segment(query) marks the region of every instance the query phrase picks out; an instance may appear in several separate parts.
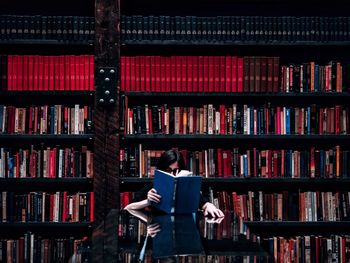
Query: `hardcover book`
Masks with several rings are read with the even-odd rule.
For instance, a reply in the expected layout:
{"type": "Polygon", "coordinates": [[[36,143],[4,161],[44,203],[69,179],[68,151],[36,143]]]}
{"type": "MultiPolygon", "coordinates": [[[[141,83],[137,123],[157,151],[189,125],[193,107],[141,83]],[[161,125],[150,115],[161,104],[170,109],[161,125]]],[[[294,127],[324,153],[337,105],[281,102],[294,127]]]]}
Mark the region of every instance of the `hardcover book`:
{"type": "Polygon", "coordinates": [[[159,195],[161,196],[161,201],[158,203],[153,202],[152,205],[158,209],[166,213],[183,214],[197,212],[200,198],[200,194],[201,184],[202,177],[198,176],[193,176],[191,172],[184,170],[181,171],[175,176],[169,173],[160,170],[156,170],[154,178],[154,187],[159,195]]]}

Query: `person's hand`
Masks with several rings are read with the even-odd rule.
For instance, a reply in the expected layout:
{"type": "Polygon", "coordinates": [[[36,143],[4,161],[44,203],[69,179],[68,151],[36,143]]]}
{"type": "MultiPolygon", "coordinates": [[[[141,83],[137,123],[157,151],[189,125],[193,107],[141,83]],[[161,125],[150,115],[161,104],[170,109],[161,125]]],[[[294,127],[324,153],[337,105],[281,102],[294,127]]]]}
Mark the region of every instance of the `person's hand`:
{"type": "Polygon", "coordinates": [[[147,198],[148,202],[152,201],[156,203],[159,203],[161,198],[161,197],[153,187],[152,189],[148,191],[147,196],[147,198]]]}
{"type": "Polygon", "coordinates": [[[157,235],[158,232],[161,231],[160,225],[158,223],[154,223],[147,226],[147,235],[151,236],[152,238],[157,235]]]}
{"type": "Polygon", "coordinates": [[[215,223],[220,224],[224,218],[225,217],[218,217],[214,218],[212,217],[208,217],[206,216],[205,218],[205,222],[210,223],[215,223]]]}
{"type": "Polygon", "coordinates": [[[203,206],[204,217],[205,216],[209,216],[213,218],[219,218],[224,217],[224,213],[213,204],[208,202],[203,206]]]}

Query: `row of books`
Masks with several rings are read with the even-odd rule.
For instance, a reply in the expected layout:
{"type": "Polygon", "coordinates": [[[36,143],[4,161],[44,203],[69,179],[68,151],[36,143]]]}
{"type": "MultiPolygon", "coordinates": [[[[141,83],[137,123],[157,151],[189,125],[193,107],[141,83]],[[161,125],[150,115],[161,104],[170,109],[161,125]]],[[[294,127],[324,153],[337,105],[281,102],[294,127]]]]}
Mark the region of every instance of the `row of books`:
{"type": "Polygon", "coordinates": [[[41,40],[50,40],[67,41],[71,42],[76,41],[93,41],[95,32],[95,21],[94,17],[74,16],[47,16],[37,15],[33,16],[25,15],[0,15],[0,40],[34,39],[41,40]]]}
{"type": "Polygon", "coordinates": [[[270,254],[273,258],[273,262],[277,263],[294,262],[348,262],[350,259],[350,237],[347,235],[332,235],[328,237],[319,235],[307,235],[305,236],[299,236],[287,238],[278,236],[262,239],[261,244],[269,249],[270,254]]]}
{"type": "MultiPolygon", "coordinates": [[[[201,263],[236,263],[240,262],[249,263],[268,263],[272,261],[271,257],[267,256],[243,255],[237,255],[233,256],[225,255],[207,255],[197,256],[184,255],[180,256],[177,256],[176,259],[178,263],[186,263],[190,262],[201,263]]],[[[118,262],[125,263],[134,263],[138,262],[139,258],[139,254],[137,253],[127,251],[123,251],[119,253],[118,262]]],[[[161,263],[165,260],[172,260],[172,258],[170,257],[163,259],[153,259],[151,251],[146,251],[145,257],[143,260],[144,263],[161,263]]]]}
{"type": "MultiPolygon", "coordinates": [[[[350,151],[342,149],[337,144],[334,148],[326,149],[311,147],[307,150],[285,149],[260,149],[256,148],[246,149],[240,149],[236,147],[232,149],[218,148],[213,148],[201,150],[191,150],[179,149],[185,160],[187,170],[191,171],[195,174],[207,178],[249,178],[253,177],[264,178],[349,178],[350,172],[350,151]]],[[[120,161],[121,169],[120,173],[122,177],[129,177],[152,178],[154,174],[158,160],[164,150],[143,150],[141,145],[135,146],[131,146],[120,149],[120,161]]]]}
{"type": "Polygon", "coordinates": [[[0,178],[93,178],[93,152],[86,147],[86,146],[66,148],[58,147],[35,147],[32,145],[30,149],[14,149],[0,148],[0,178]]]}
{"type": "Polygon", "coordinates": [[[312,61],[299,64],[297,63],[290,63],[287,65],[280,65],[279,57],[255,56],[224,56],[121,56],[121,89],[125,91],[160,92],[274,92],[290,93],[293,92],[297,93],[314,92],[341,92],[346,91],[350,86],[349,75],[349,64],[338,61],[331,61],[322,65],[312,61]]]}
{"type": "Polygon", "coordinates": [[[0,199],[0,218],[2,222],[94,222],[94,192],[82,193],[76,193],[74,194],[66,192],[58,192],[54,193],[42,192],[30,192],[26,194],[17,194],[13,192],[1,192],[0,199]]]}
{"type": "Polygon", "coordinates": [[[350,40],[350,18],[340,16],[336,17],[320,16],[222,16],[207,17],[187,16],[146,16],[136,15],[134,16],[122,16],[121,20],[122,34],[123,40],[134,41],[152,40],[203,41],[213,42],[228,41],[286,41],[290,42],[301,41],[345,41],[350,40]]]}
{"type": "Polygon", "coordinates": [[[8,105],[9,106],[1,104],[0,107],[0,134],[77,134],[75,135],[82,134],[92,133],[93,110],[92,106],[76,104],[74,106],[56,105],[29,106],[23,107],[19,107],[8,105]]]}
{"type": "Polygon", "coordinates": [[[70,55],[52,56],[30,55],[1,55],[0,60],[1,90],[19,91],[64,90],[74,91],[79,90],[94,90],[94,56],[90,55],[70,55]]]}
{"type": "Polygon", "coordinates": [[[214,196],[213,199],[217,199],[218,204],[221,209],[233,211],[237,216],[245,221],[287,221],[314,222],[323,221],[327,222],[332,221],[342,221],[350,219],[350,192],[333,192],[309,191],[291,192],[287,191],[268,193],[261,191],[249,191],[244,194],[233,192],[220,191],[222,192],[209,193],[214,196]]]}
{"type": "Polygon", "coordinates": [[[87,254],[82,252],[85,246],[85,242],[83,239],[65,238],[44,238],[31,232],[27,232],[22,236],[17,239],[0,239],[0,262],[68,262],[77,256],[82,261],[73,261],[76,262],[86,262],[83,260],[88,258],[87,254]]]}
{"type": "Polygon", "coordinates": [[[270,103],[259,106],[249,106],[246,104],[241,105],[235,104],[229,105],[219,104],[221,105],[206,104],[201,107],[191,107],[169,106],[168,104],[158,105],[143,105],[125,108],[123,113],[125,122],[122,126],[125,134],[209,134],[232,135],[240,134],[249,135],[261,135],[265,134],[286,135],[294,134],[299,135],[322,134],[347,134],[350,132],[349,127],[349,107],[342,105],[337,105],[326,107],[313,104],[303,107],[277,106],[270,103]]]}

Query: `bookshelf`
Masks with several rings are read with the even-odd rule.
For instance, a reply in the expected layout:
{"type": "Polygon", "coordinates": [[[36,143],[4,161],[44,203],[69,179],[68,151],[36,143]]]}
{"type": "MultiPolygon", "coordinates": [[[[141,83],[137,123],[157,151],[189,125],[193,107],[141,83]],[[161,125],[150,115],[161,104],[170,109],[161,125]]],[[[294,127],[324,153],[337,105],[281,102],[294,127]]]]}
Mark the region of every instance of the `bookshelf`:
{"type": "MultiPolygon", "coordinates": [[[[94,45],[95,33],[93,1],[64,1],[48,3],[40,0],[25,2],[16,0],[6,3],[0,3],[1,86],[0,90],[1,126],[0,138],[1,164],[1,221],[0,225],[1,261],[56,261],[67,262],[83,249],[88,240],[92,236],[94,225],[94,193],[93,180],[94,130],[93,121],[95,89],[94,84],[94,45]],[[56,251],[51,255],[48,250],[56,251]]],[[[80,259],[87,259],[86,252],[80,259]]]]}
{"type": "MultiPolygon", "coordinates": [[[[319,243],[330,242],[333,246],[331,254],[342,262],[348,261],[348,254],[339,251],[347,247],[348,234],[344,229],[348,226],[347,217],[338,216],[343,212],[348,213],[347,204],[342,211],[340,202],[348,203],[348,198],[335,196],[348,195],[348,168],[345,164],[349,148],[348,131],[349,92],[348,77],[349,19],[342,8],[342,1],[335,1],[333,5],[312,1],[242,1],[169,1],[166,6],[160,1],[135,1],[121,1],[121,56],[120,137],[119,144],[121,156],[120,161],[119,188],[121,193],[133,193],[152,181],[152,174],[158,154],[163,150],[175,147],[187,154],[187,164],[190,169],[204,176],[203,189],[212,193],[221,208],[237,209],[232,192],[245,198],[240,208],[250,215],[244,214],[244,221],[252,232],[261,237],[276,262],[287,262],[278,246],[288,242],[307,242],[319,235],[320,241],[313,241],[311,249],[300,244],[302,257],[316,258],[319,243]],[[290,220],[276,216],[275,220],[254,217],[258,210],[282,209],[282,213],[290,209],[297,213],[298,220],[290,220]],[[334,211],[337,219],[326,220],[326,215],[318,205],[327,202],[335,202],[334,211]],[[280,204],[266,201],[267,195],[294,194],[280,204]],[[322,218],[305,218],[301,215],[305,206],[322,218]],[[303,196],[310,196],[309,204],[304,203],[303,196]],[[332,110],[344,112],[340,116],[332,110]],[[292,199],[297,203],[293,206],[289,203],[292,199]],[[208,107],[214,108],[214,112],[209,113],[208,107]],[[216,119],[209,125],[209,118],[216,119]],[[228,165],[223,159],[229,158],[228,165]],[[235,112],[240,112],[239,120],[235,112]]],[[[121,208],[129,198],[121,195],[121,208]]],[[[323,261],[328,256],[321,252],[323,261]]]]}

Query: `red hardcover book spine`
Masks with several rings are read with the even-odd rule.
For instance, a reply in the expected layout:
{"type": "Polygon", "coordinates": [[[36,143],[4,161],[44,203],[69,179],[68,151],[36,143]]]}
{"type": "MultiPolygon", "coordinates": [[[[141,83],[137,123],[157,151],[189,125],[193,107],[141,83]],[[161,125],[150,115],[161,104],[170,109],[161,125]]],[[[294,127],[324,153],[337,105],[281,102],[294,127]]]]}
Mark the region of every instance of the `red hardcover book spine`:
{"type": "Polygon", "coordinates": [[[70,86],[72,91],[76,90],[76,72],[75,61],[75,57],[74,55],[70,55],[69,57],[70,63],[70,86]]]}
{"type": "Polygon", "coordinates": [[[120,81],[120,85],[121,91],[129,91],[130,89],[130,71],[128,71],[130,68],[130,56],[121,56],[120,61],[120,81]]]}
{"type": "Polygon", "coordinates": [[[225,59],[225,92],[231,92],[232,90],[232,80],[231,76],[232,70],[231,72],[232,64],[232,57],[230,56],[226,56],[225,59]]]}
{"type": "Polygon", "coordinates": [[[211,58],[210,56],[204,56],[203,59],[203,92],[209,92],[210,88],[209,90],[210,81],[209,83],[210,72],[209,74],[210,68],[209,66],[211,58]]]}
{"type": "Polygon", "coordinates": [[[188,91],[187,82],[187,57],[185,56],[181,56],[181,90],[182,92],[186,92],[188,91]]]}
{"type": "Polygon", "coordinates": [[[194,57],[190,56],[185,57],[187,58],[187,89],[186,91],[188,92],[192,92],[193,90],[193,58],[194,57]]]}
{"type": "Polygon", "coordinates": [[[70,62],[69,57],[70,56],[66,55],[62,57],[64,57],[64,90],[71,90],[70,85],[70,62]]]}
{"type": "Polygon", "coordinates": [[[215,61],[214,56],[209,56],[209,73],[208,77],[209,76],[208,90],[206,91],[211,92],[215,92],[215,88],[214,84],[215,80],[215,61]]]}
{"type": "Polygon", "coordinates": [[[43,59],[43,82],[42,89],[39,90],[49,90],[49,58],[48,56],[44,56],[43,59]]]}
{"type": "MultiPolygon", "coordinates": [[[[64,70],[65,64],[65,56],[59,56],[59,89],[61,90],[65,90],[65,74],[64,70]]],[[[87,65],[89,64],[87,63],[86,63],[87,65]]]]}
{"type": "Polygon", "coordinates": [[[198,59],[198,87],[197,92],[203,92],[204,90],[204,56],[199,56],[198,59]]]}
{"type": "Polygon", "coordinates": [[[160,90],[158,91],[163,92],[165,92],[167,90],[166,75],[166,57],[160,57],[160,90]]]}
{"type": "Polygon", "coordinates": [[[62,205],[62,222],[66,222],[68,221],[67,218],[68,218],[67,216],[68,212],[67,197],[67,192],[65,191],[63,192],[62,205]]]}
{"type": "Polygon", "coordinates": [[[28,58],[28,90],[32,91],[34,88],[33,89],[34,83],[34,57],[33,55],[29,55],[28,58]]]}
{"type": "Polygon", "coordinates": [[[60,90],[60,56],[53,56],[54,62],[54,72],[49,72],[51,73],[49,74],[54,76],[54,86],[53,90],[57,90],[56,91],[60,90]]]}
{"type": "Polygon", "coordinates": [[[176,92],[181,92],[182,89],[181,88],[182,79],[181,74],[182,73],[181,66],[182,65],[181,62],[181,57],[179,56],[174,57],[176,58],[176,92]]]}
{"type": "Polygon", "coordinates": [[[273,92],[279,92],[279,57],[273,57],[273,92]]]}
{"type": "Polygon", "coordinates": [[[261,67],[260,76],[260,92],[267,92],[267,58],[265,57],[261,57],[260,60],[261,67]]]}
{"type": "Polygon", "coordinates": [[[171,75],[171,92],[176,92],[177,90],[177,83],[176,66],[176,58],[175,56],[171,56],[170,59],[170,67],[171,73],[170,71],[171,75]]]}
{"type": "Polygon", "coordinates": [[[43,76],[44,66],[44,60],[43,56],[39,56],[37,55],[35,56],[34,57],[34,71],[36,71],[37,72],[34,77],[34,85],[33,89],[36,90],[42,90],[43,84],[44,74],[43,76]]]}
{"type": "Polygon", "coordinates": [[[156,69],[155,60],[155,56],[151,56],[150,59],[150,70],[151,74],[150,79],[150,91],[152,92],[156,91],[156,69]]]}
{"type": "Polygon", "coordinates": [[[219,107],[220,117],[220,134],[224,135],[226,134],[225,123],[225,105],[222,105],[222,103],[219,107]]]}
{"type": "Polygon", "coordinates": [[[156,92],[160,92],[161,90],[161,58],[160,56],[156,56],[155,59],[155,67],[156,75],[155,73],[156,78],[155,83],[155,90],[156,92]]]}
{"type": "Polygon", "coordinates": [[[237,92],[243,92],[243,79],[244,75],[243,68],[243,58],[241,57],[237,57],[237,92]]]}
{"type": "Polygon", "coordinates": [[[94,84],[94,57],[93,55],[89,55],[89,90],[93,90],[95,89],[94,84]]]}
{"type": "Polygon", "coordinates": [[[87,80],[86,82],[88,75],[88,70],[86,73],[85,68],[86,55],[81,55],[80,58],[80,90],[87,90],[87,85],[86,87],[87,80]]]}
{"type": "Polygon", "coordinates": [[[14,90],[13,75],[14,74],[13,71],[13,60],[14,56],[12,55],[8,55],[8,59],[7,72],[8,85],[7,89],[10,91],[14,90]]]}
{"type": "Polygon", "coordinates": [[[212,91],[216,92],[220,92],[221,91],[220,88],[220,57],[218,56],[214,56],[214,90],[212,91]]]}
{"type": "Polygon", "coordinates": [[[273,67],[274,69],[273,64],[273,59],[272,57],[268,57],[267,60],[267,92],[273,92],[273,73],[274,75],[273,67]]]}
{"type": "Polygon", "coordinates": [[[29,86],[28,82],[29,76],[28,77],[29,72],[28,72],[29,70],[28,61],[29,63],[28,59],[28,55],[24,55],[23,57],[22,55],[23,67],[23,86],[22,90],[28,91],[29,90],[29,86]]]}
{"type": "Polygon", "coordinates": [[[198,56],[192,56],[192,87],[192,91],[194,92],[198,92],[198,73],[199,75],[198,68],[198,56]]]}
{"type": "Polygon", "coordinates": [[[171,92],[171,76],[172,78],[171,71],[171,57],[165,57],[165,65],[162,67],[165,68],[165,92],[171,92]]]}
{"type": "Polygon", "coordinates": [[[17,70],[17,83],[16,90],[21,91],[23,91],[23,56],[17,56],[17,64],[16,62],[17,70]]]}
{"type": "Polygon", "coordinates": [[[55,88],[55,68],[56,70],[55,65],[56,61],[55,57],[57,56],[49,56],[49,83],[48,90],[54,90],[55,88]]]}
{"type": "Polygon", "coordinates": [[[80,79],[81,79],[80,66],[80,56],[75,56],[75,74],[76,72],[75,77],[75,90],[81,90],[80,79]]]}
{"type": "Polygon", "coordinates": [[[150,92],[151,90],[151,57],[149,56],[145,56],[144,58],[145,74],[145,90],[146,92],[150,92]]]}
{"type": "Polygon", "coordinates": [[[140,56],[136,56],[135,59],[135,70],[134,74],[135,78],[135,87],[134,91],[140,91],[140,84],[141,86],[140,81],[140,56]]]}
{"type": "Polygon", "coordinates": [[[225,80],[226,82],[225,74],[226,70],[226,66],[225,62],[226,62],[225,56],[220,56],[219,59],[220,66],[219,67],[220,74],[219,87],[219,92],[224,92],[226,91],[225,80]]]}
{"type": "Polygon", "coordinates": [[[223,167],[222,154],[222,150],[223,149],[219,148],[217,150],[217,155],[218,167],[217,169],[218,177],[223,177],[223,167]]]}
{"type": "Polygon", "coordinates": [[[146,91],[145,88],[145,56],[140,56],[139,59],[140,65],[139,63],[140,72],[139,70],[140,78],[140,82],[139,91],[145,92],[146,91]]]}
{"type": "MultiPolygon", "coordinates": [[[[136,58],[137,57],[133,56],[131,57],[130,58],[130,90],[128,91],[136,91],[136,58]]],[[[128,69],[126,69],[127,73],[128,75],[128,69]]]]}

